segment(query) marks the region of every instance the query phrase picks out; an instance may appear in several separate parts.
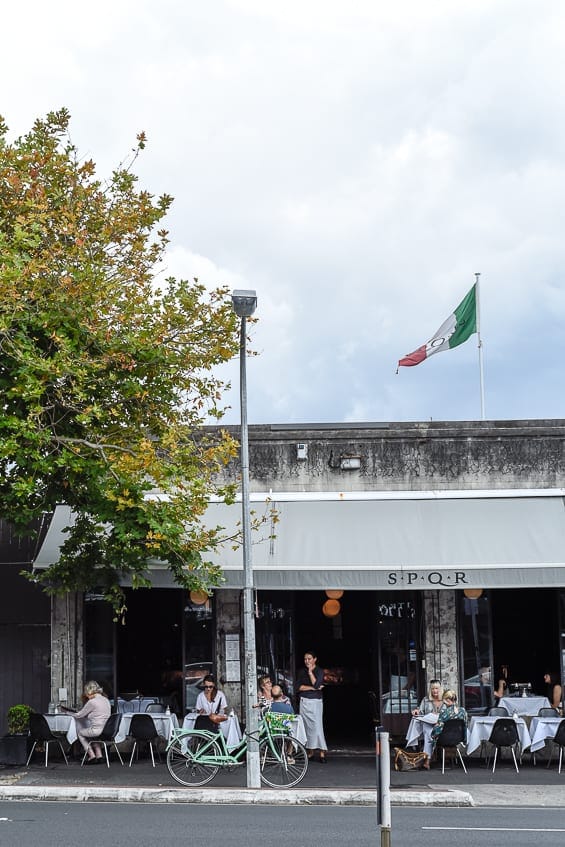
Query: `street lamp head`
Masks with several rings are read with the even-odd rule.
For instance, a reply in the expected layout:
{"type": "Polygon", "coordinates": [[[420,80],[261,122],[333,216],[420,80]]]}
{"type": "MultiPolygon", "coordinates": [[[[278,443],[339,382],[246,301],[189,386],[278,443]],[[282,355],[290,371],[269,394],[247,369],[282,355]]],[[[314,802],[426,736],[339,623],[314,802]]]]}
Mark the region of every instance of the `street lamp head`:
{"type": "Polygon", "coordinates": [[[241,318],[253,316],[257,305],[257,298],[255,290],[234,290],[232,293],[232,304],[235,314],[241,318]]]}

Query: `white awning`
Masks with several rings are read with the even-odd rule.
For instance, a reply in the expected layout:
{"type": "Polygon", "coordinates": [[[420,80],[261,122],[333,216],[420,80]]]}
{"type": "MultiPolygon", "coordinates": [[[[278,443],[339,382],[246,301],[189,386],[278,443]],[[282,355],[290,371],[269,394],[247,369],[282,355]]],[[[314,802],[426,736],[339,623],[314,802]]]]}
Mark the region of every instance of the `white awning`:
{"type": "MultiPolygon", "coordinates": [[[[264,494],[253,494],[251,508],[259,515],[274,507],[280,519],[272,528],[268,522],[254,537],[251,554],[256,588],[315,589],[333,588],[368,589],[480,588],[565,586],[565,506],[563,490],[513,492],[388,492],[272,494],[267,506],[264,494]]],[[[55,560],[62,539],[61,530],[73,520],[67,507],[58,507],[34,566],[43,568],[55,560]]],[[[223,567],[226,587],[243,586],[242,550],[228,544],[207,558],[223,567]]],[[[208,525],[225,527],[228,535],[235,531],[241,518],[241,504],[211,503],[205,517],[208,525]]],[[[174,586],[168,569],[156,562],[149,565],[155,586],[174,586]]]]}

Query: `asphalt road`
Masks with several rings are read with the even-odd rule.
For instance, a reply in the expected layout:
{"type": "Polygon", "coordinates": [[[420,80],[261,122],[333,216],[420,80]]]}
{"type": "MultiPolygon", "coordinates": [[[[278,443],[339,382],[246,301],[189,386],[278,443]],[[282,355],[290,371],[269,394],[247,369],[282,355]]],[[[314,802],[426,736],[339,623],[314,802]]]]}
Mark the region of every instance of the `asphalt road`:
{"type": "MultiPolygon", "coordinates": [[[[188,843],[212,847],[246,847],[255,844],[268,844],[274,847],[341,847],[348,843],[360,847],[380,847],[381,841],[374,810],[366,807],[312,807],[186,806],[170,805],[30,803],[0,803],[0,847],[82,847],[86,844],[108,847],[175,847],[188,843]]],[[[429,808],[409,808],[393,809],[391,840],[392,847],[415,845],[419,847],[487,847],[529,847],[535,843],[550,847],[561,847],[565,841],[565,809],[490,809],[485,807],[453,809],[429,808]]]]}

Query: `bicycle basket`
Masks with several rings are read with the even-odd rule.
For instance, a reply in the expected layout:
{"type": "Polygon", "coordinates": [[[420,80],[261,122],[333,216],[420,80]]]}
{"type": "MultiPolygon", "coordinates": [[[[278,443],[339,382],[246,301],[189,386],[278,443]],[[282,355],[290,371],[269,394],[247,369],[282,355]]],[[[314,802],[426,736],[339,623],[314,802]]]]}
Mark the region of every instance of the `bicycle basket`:
{"type": "Polygon", "coordinates": [[[266,721],[271,731],[284,732],[290,732],[293,716],[288,714],[268,711],[264,716],[265,721],[266,721]]]}

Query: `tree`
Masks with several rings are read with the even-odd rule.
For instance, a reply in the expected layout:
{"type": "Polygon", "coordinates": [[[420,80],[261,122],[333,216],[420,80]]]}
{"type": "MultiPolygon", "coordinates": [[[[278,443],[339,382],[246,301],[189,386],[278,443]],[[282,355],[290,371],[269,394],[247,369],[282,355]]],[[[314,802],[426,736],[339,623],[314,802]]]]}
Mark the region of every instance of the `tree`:
{"type": "Polygon", "coordinates": [[[124,606],[120,580],[129,576],[134,587],[149,586],[148,557],[167,562],[179,586],[209,590],[221,580],[220,570],[203,559],[221,540],[221,528],[206,529],[201,519],[212,493],[233,500],[233,488],[215,486],[214,476],[235,454],[236,444],[226,433],[206,436],[201,427],[207,415],[220,420],[223,384],[214,374],[214,368],[238,351],[238,328],[225,287],[209,292],[196,280],[157,279],[168,240],[167,230],[157,228],[173,201],[168,194],[157,198],[140,188],[131,167],[147,141],[141,132],[129,161],[120,165],[106,182],[97,178],[93,161],[81,159],[68,134],[70,115],[64,108],[36,121],[30,132],[9,144],[6,125],[0,117],[0,514],[20,529],[61,502],[71,507],[75,517],[57,563],[34,577],[50,594],[100,587],[117,612],[124,606]]]}

